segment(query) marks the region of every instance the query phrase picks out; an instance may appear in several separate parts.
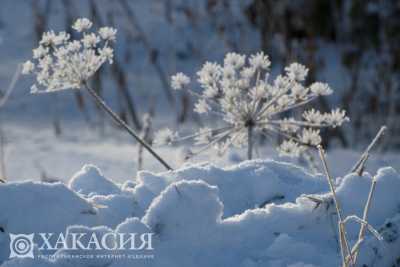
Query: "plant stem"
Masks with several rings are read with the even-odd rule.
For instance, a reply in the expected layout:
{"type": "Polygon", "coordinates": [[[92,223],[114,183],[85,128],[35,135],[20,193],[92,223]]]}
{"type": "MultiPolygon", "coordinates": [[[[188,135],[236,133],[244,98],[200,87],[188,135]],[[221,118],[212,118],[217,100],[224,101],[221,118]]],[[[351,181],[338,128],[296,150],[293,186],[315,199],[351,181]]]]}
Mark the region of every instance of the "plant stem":
{"type": "Polygon", "coordinates": [[[252,159],[253,145],[253,126],[250,125],[246,128],[248,128],[248,151],[247,155],[249,160],[252,159]]]}
{"type": "Polygon", "coordinates": [[[98,105],[102,108],[113,118],[115,122],[125,129],[131,136],[135,138],[137,142],[145,148],[168,170],[173,170],[156,152],[152,149],[150,145],[140,138],[138,134],[131,128],[115,113],[111,110],[111,109],[97,93],[86,84],[88,83],[84,83],[84,86],[93,97],[98,105]]]}
{"type": "MultiPolygon", "coordinates": [[[[367,221],[368,214],[371,204],[373,196],[376,186],[376,179],[375,175],[372,179],[372,181],[369,193],[368,198],[364,207],[363,216],[362,221],[367,221]]],[[[359,231],[358,240],[355,246],[353,247],[351,252],[353,256],[354,262],[357,259],[361,242],[363,241],[367,227],[365,224],[362,224],[359,231]]],[[[350,260],[348,257],[347,261],[350,260]]]]}
{"type": "Polygon", "coordinates": [[[321,145],[318,146],[319,153],[324,169],[325,173],[333,198],[338,218],[339,237],[342,259],[342,265],[343,267],[347,267],[348,265],[346,259],[347,258],[346,253],[350,258],[350,263],[353,267],[354,263],[353,258],[350,250],[346,235],[345,226],[344,228],[343,219],[340,203],[337,197],[335,187],[333,182],[333,178],[332,178],[328,168],[327,162],[325,157],[325,153],[321,145]]]}
{"type": "Polygon", "coordinates": [[[387,129],[387,127],[386,126],[382,126],[379,131],[375,137],[366,149],[357,162],[353,167],[350,172],[355,172],[360,176],[361,176],[366,162],[369,156],[369,153],[371,149],[375,146],[378,141],[385,132],[387,129]]]}

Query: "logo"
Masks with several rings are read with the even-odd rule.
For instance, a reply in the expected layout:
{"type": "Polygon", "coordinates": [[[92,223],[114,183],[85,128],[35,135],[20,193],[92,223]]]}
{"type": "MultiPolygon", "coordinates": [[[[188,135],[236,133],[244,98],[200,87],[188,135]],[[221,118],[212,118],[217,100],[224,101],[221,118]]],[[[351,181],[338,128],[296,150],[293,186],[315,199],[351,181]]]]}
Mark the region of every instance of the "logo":
{"type": "Polygon", "coordinates": [[[38,257],[50,257],[54,254],[45,255],[51,251],[64,250],[77,251],[74,256],[80,255],[78,253],[83,253],[85,257],[92,255],[86,251],[93,251],[92,257],[113,256],[117,254],[121,258],[150,259],[155,256],[149,252],[154,250],[152,240],[154,233],[117,233],[113,232],[105,233],[80,233],[68,232],[67,234],[61,233],[57,234],[53,233],[19,234],[10,234],[10,254],[9,258],[34,258],[33,248],[36,244],[39,252],[38,257]],[[36,236],[36,243],[33,242],[36,236]]]}
{"type": "Polygon", "coordinates": [[[10,254],[9,258],[34,258],[33,251],[34,243],[33,238],[34,240],[34,234],[25,235],[23,234],[13,235],[15,234],[10,234],[10,254]]]}

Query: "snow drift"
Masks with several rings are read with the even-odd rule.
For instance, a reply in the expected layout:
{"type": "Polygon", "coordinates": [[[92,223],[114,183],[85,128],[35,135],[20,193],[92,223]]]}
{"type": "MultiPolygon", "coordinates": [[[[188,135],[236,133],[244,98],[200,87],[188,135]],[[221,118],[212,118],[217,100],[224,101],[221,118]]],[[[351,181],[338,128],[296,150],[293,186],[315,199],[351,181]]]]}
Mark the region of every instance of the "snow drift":
{"type": "MultiPolygon", "coordinates": [[[[321,175],[310,175],[302,169],[289,164],[266,160],[246,161],[238,165],[221,169],[209,164],[188,165],[177,171],[156,174],[141,171],[136,181],[118,185],[103,176],[95,166],[87,165],[71,179],[69,185],[25,182],[0,185],[0,257],[1,267],[19,266],[69,267],[110,266],[114,267],[137,266],[211,266],[241,266],[245,267],[262,266],[339,266],[340,260],[337,239],[337,231],[335,210],[325,181],[321,175]],[[73,259],[61,257],[54,260],[38,259],[9,259],[9,233],[38,233],[43,231],[78,232],[95,232],[101,235],[107,233],[154,233],[154,251],[144,253],[153,254],[151,259],[73,259]],[[322,203],[318,205],[306,195],[321,199],[322,203]]],[[[400,187],[400,175],[393,169],[389,167],[378,170],[376,192],[369,214],[369,222],[378,229],[384,238],[383,242],[376,241],[370,234],[362,246],[359,263],[368,266],[388,266],[396,262],[400,245],[398,235],[400,224],[400,196],[397,192],[400,187]]],[[[346,215],[354,214],[361,216],[372,178],[368,173],[361,177],[352,174],[338,179],[337,193],[346,215]]],[[[348,237],[356,241],[359,227],[355,224],[348,227],[348,237]]],[[[58,250],[54,255],[86,254],[91,252],[78,250],[72,251],[58,250]]],[[[138,253],[127,251],[96,251],[96,253],[121,254],[138,253]]],[[[44,252],[35,248],[36,257],[44,252]]]]}

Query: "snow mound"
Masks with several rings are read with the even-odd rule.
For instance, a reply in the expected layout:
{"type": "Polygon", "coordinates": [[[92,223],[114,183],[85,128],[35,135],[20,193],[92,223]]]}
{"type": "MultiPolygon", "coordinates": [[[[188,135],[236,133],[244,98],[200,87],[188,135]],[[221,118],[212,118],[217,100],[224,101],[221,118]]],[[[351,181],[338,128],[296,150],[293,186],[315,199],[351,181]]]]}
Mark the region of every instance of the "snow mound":
{"type": "Polygon", "coordinates": [[[0,262],[4,261],[10,255],[9,245],[10,239],[8,234],[24,234],[44,232],[63,232],[69,225],[78,224],[93,226],[96,222],[96,209],[86,200],[60,183],[50,184],[35,182],[19,182],[21,183],[0,184],[0,262]]]}
{"type": "Polygon", "coordinates": [[[86,195],[90,196],[91,195],[103,195],[120,194],[120,188],[114,183],[110,180],[103,176],[101,172],[96,166],[88,164],[84,166],[81,170],[72,177],[69,183],[69,187],[76,192],[86,195]]]}
{"type": "Polygon", "coordinates": [[[169,186],[153,201],[142,220],[146,224],[150,227],[161,240],[174,242],[174,240],[181,239],[185,245],[191,242],[195,243],[204,238],[204,234],[208,233],[210,229],[215,228],[216,223],[221,221],[223,210],[223,205],[219,200],[217,187],[209,185],[202,181],[180,181],[169,186]],[[193,231],[194,227],[197,230],[193,231]]]}
{"type": "MultiPolygon", "coordinates": [[[[296,198],[302,194],[309,194],[316,193],[328,188],[323,177],[318,175],[314,176],[309,174],[302,168],[286,163],[278,162],[271,160],[255,160],[253,161],[246,161],[242,163],[231,167],[223,168],[216,167],[211,164],[207,164],[189,165],[176,171],[157,174],[144,171],[139,173],[139,184],[136,191],[139,194],[146,190],[154,195],[158,195],[169,183],[184,180],[202,180],[209,184],[219,188],[219,196],[224,205],[224,216],[226,217],[241,213],[246,210],[272,203],[294,202],[296,198]]],[[[144,207],[152,200],[146,198],[146,202],[142,203],[144,207]]]]}
{"type": "Polygon", "coordinates": [[[105,225],[109,227],[115,227],[124,220],[129,217],[138,217],[142,212],[138,206],[134,196],[132,193],[123,193],[119,195],[107,195],[109,196],[97,195],[93,196],[88,200],[91,202],[97,207],[98,207],[97,211],[98,221],[105,225]]]}
{"type": "Polygon", "coordinates": [[[91,203],[74,192],[68,189],[64,184],[58,183],[22,182],[16,183],[0,184],[0,226],[5,232],[12,233],[56,232],[63,231],[68,226],[74,224],[91,225],[95,223],[96,219],[96,210],[91,203]]]}
{"type": "MultiPolygon", "coordinates": [[[[177,171],[157,174],[142,172],[136,184],[121,190],[119,194],[105,195],[86,194],[86,197],[81,197],[63,185],[37,184],[43,187],[42,191],[63,190],[73,199],[86,208],[96,207],[95,221],[86,222],[76,213],[78,220],[65,222],[59,228],[71,232],[97,233],[103,235],[109,233],[154,233],[153,250],[141,253],[155,257],[145,260],[121,258],[115,259],[90,259],[80,260],[63,258],[52,261],[25,259],[8,259],[6,231],[0,232],[0,244],[1,260],[6,261],[1,267],[25,266],[84,267],[110,266],[115,267],[141,266],[166,267],[184,266],[189,267],[209,267],[232,266],[236,267],[275,266],[308,267],[341,265],[338,250],[336,216],[331,196],[321,176],[313,176],[294,166],[271,161],[250,161],[228,168],[222,169],[206,164],[186,167],[177,171]],[[268,203],[263,207],[257,207],[261,200],[282,193],[286,198],[268,203]],[[305,192],[322,201],[319,205],[301,193],[305,192]]],[[[397,192],[400,187],[400,175],[392,168],[381,168],[376,175],[377,185],[369,216],[369,222],[380,231],[385,241],[378,241],[368,233],[361,249],[360,263],[369,266],[390,266],[396,262],[400,245],[400,196],[397,192]]],[[[345,215],[356,214],[360,217],[373,176],[366,174],[362,177],[351,174],[340,179],[337,194],[342,203],[345,215]]],[[[31,195],[32,183],[0,185],[0,196],[10,199],[10,188],[21,186],[20,196],[31,195]]],[[[124,250],[97,250],[91,254],[135,255],[138,251],[124,250]]],[[[37,207],[45,207],[50,202],[63,208],[69,204],[59,198],[48,202],[29,200],[37,207]]],[[[54,216],[34,216],[36,209],[28,216],[17,218],[26,221],[36,218],[55,225],[54,216]]],[[[91,252],[84,250],[58,250],[55,255],[86,255],[91,252]]],[[[357,239],[359,226],[349,224],[348,236],[353,243],[357,239]]],[[[35,231],[39,225],[30,225],[30,230],[35,231]]],[[[4,207],[0,206],[1,218],[4,207]]],[[[111,239],[111,243],[119,241],[111,239]]],[[[8,216],[13,216],[10,210],[8,216]]]]}

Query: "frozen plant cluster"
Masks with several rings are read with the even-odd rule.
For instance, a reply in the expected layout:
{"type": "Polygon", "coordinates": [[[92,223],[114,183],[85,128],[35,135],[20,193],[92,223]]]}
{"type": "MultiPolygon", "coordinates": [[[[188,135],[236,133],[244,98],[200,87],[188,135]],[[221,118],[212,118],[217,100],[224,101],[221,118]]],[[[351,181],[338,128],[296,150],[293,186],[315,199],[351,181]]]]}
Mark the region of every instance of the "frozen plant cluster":
{"type": "Polygon", "coordinates": [[[31,92],[49,92],[71,88],[78,89],[107,61],[111,64],[113,61],[113,50],[110,46],[110,43],[116,40],[117,29],[109,27],[100,28],[97,33],[89,31],[93,25],[91,21],[85,18],[80,18],[74,23],[72,27],[77,33],[81,35],[81,39],[73,40],[70,35],[64,31],[57,33],[50,31],[44,33],[38,47],[33,50],[33,62],[29,60],[23,64],[23,74],[35,74],[37,83],[31,87],[31,92]]]}
{"type": "Polygon", "coordinates": [[[72,40],[70,34],[63,32],[57,34],[53,31],[45,32],[43,35],[38,48],[33,50],[33,60],[36,62],[28,61],[23,64],[22,74],[35,74],[37,83],[30,88],[33,93],[42,92],[53,92],[65,89],[79,89],[83,87],[90,93],[96,103],[100,107],[118,124],[130,135],[148,151],[168,170],[172,169],[136,132],[123,121],[87,83],[90,77],[106,62],[113,63],[113,56],[114,50],[108,45],[115,41],[117,30],[110,27],[101,27],[97,33],[89,32],[93,24],[88,18],[79,18],[71,27],[82,36],[80,40],[72,40]]]}
{"type": "MultiPolygon", "coordinates": [[[[273,135],[279,135],[283,140],[278,149],[281,155],[292,156],[296,157],[306,152],[309,147],[314,147],[321,143],[320,129],[327,127],[335,128],[348,120],[344,110],[335,109],[328,113],[323,113],[314,109],[306,110],[300,119],[289,117],[281,118],[286,112],[304,105],[321,96],[331,95],[332,91],[328,84],[320,82],[313,83],[309,86],[304,85],[308,72],[306,67],[298,63],[293,63],[286,67],[284,73],[270,80],[270,60],[262,51],[248,57],[235,53],[226,54],[223,64],[206,62],[197,74],[197,81],[202,89],[201,94],[191,89],[189,77],[181,72],[172,77],[172,88],[178,90],[185,89],[198,99],[193,110],[199,114],[212,116],[219,118],[223,125],[216,128],[203,127],[195,134],[191,136],[195,140],[197,145],[205,145],[199,152],[210,147],[215,147],[223,154],[231,145],[239,147],[248,144],[248,157],[251,158],[254,139],[253,135],[260,134],[269,138],[273,135]]],[[[163,131],[161,140],[169,140],[165,136],[167,132],[163,131]]]]}

